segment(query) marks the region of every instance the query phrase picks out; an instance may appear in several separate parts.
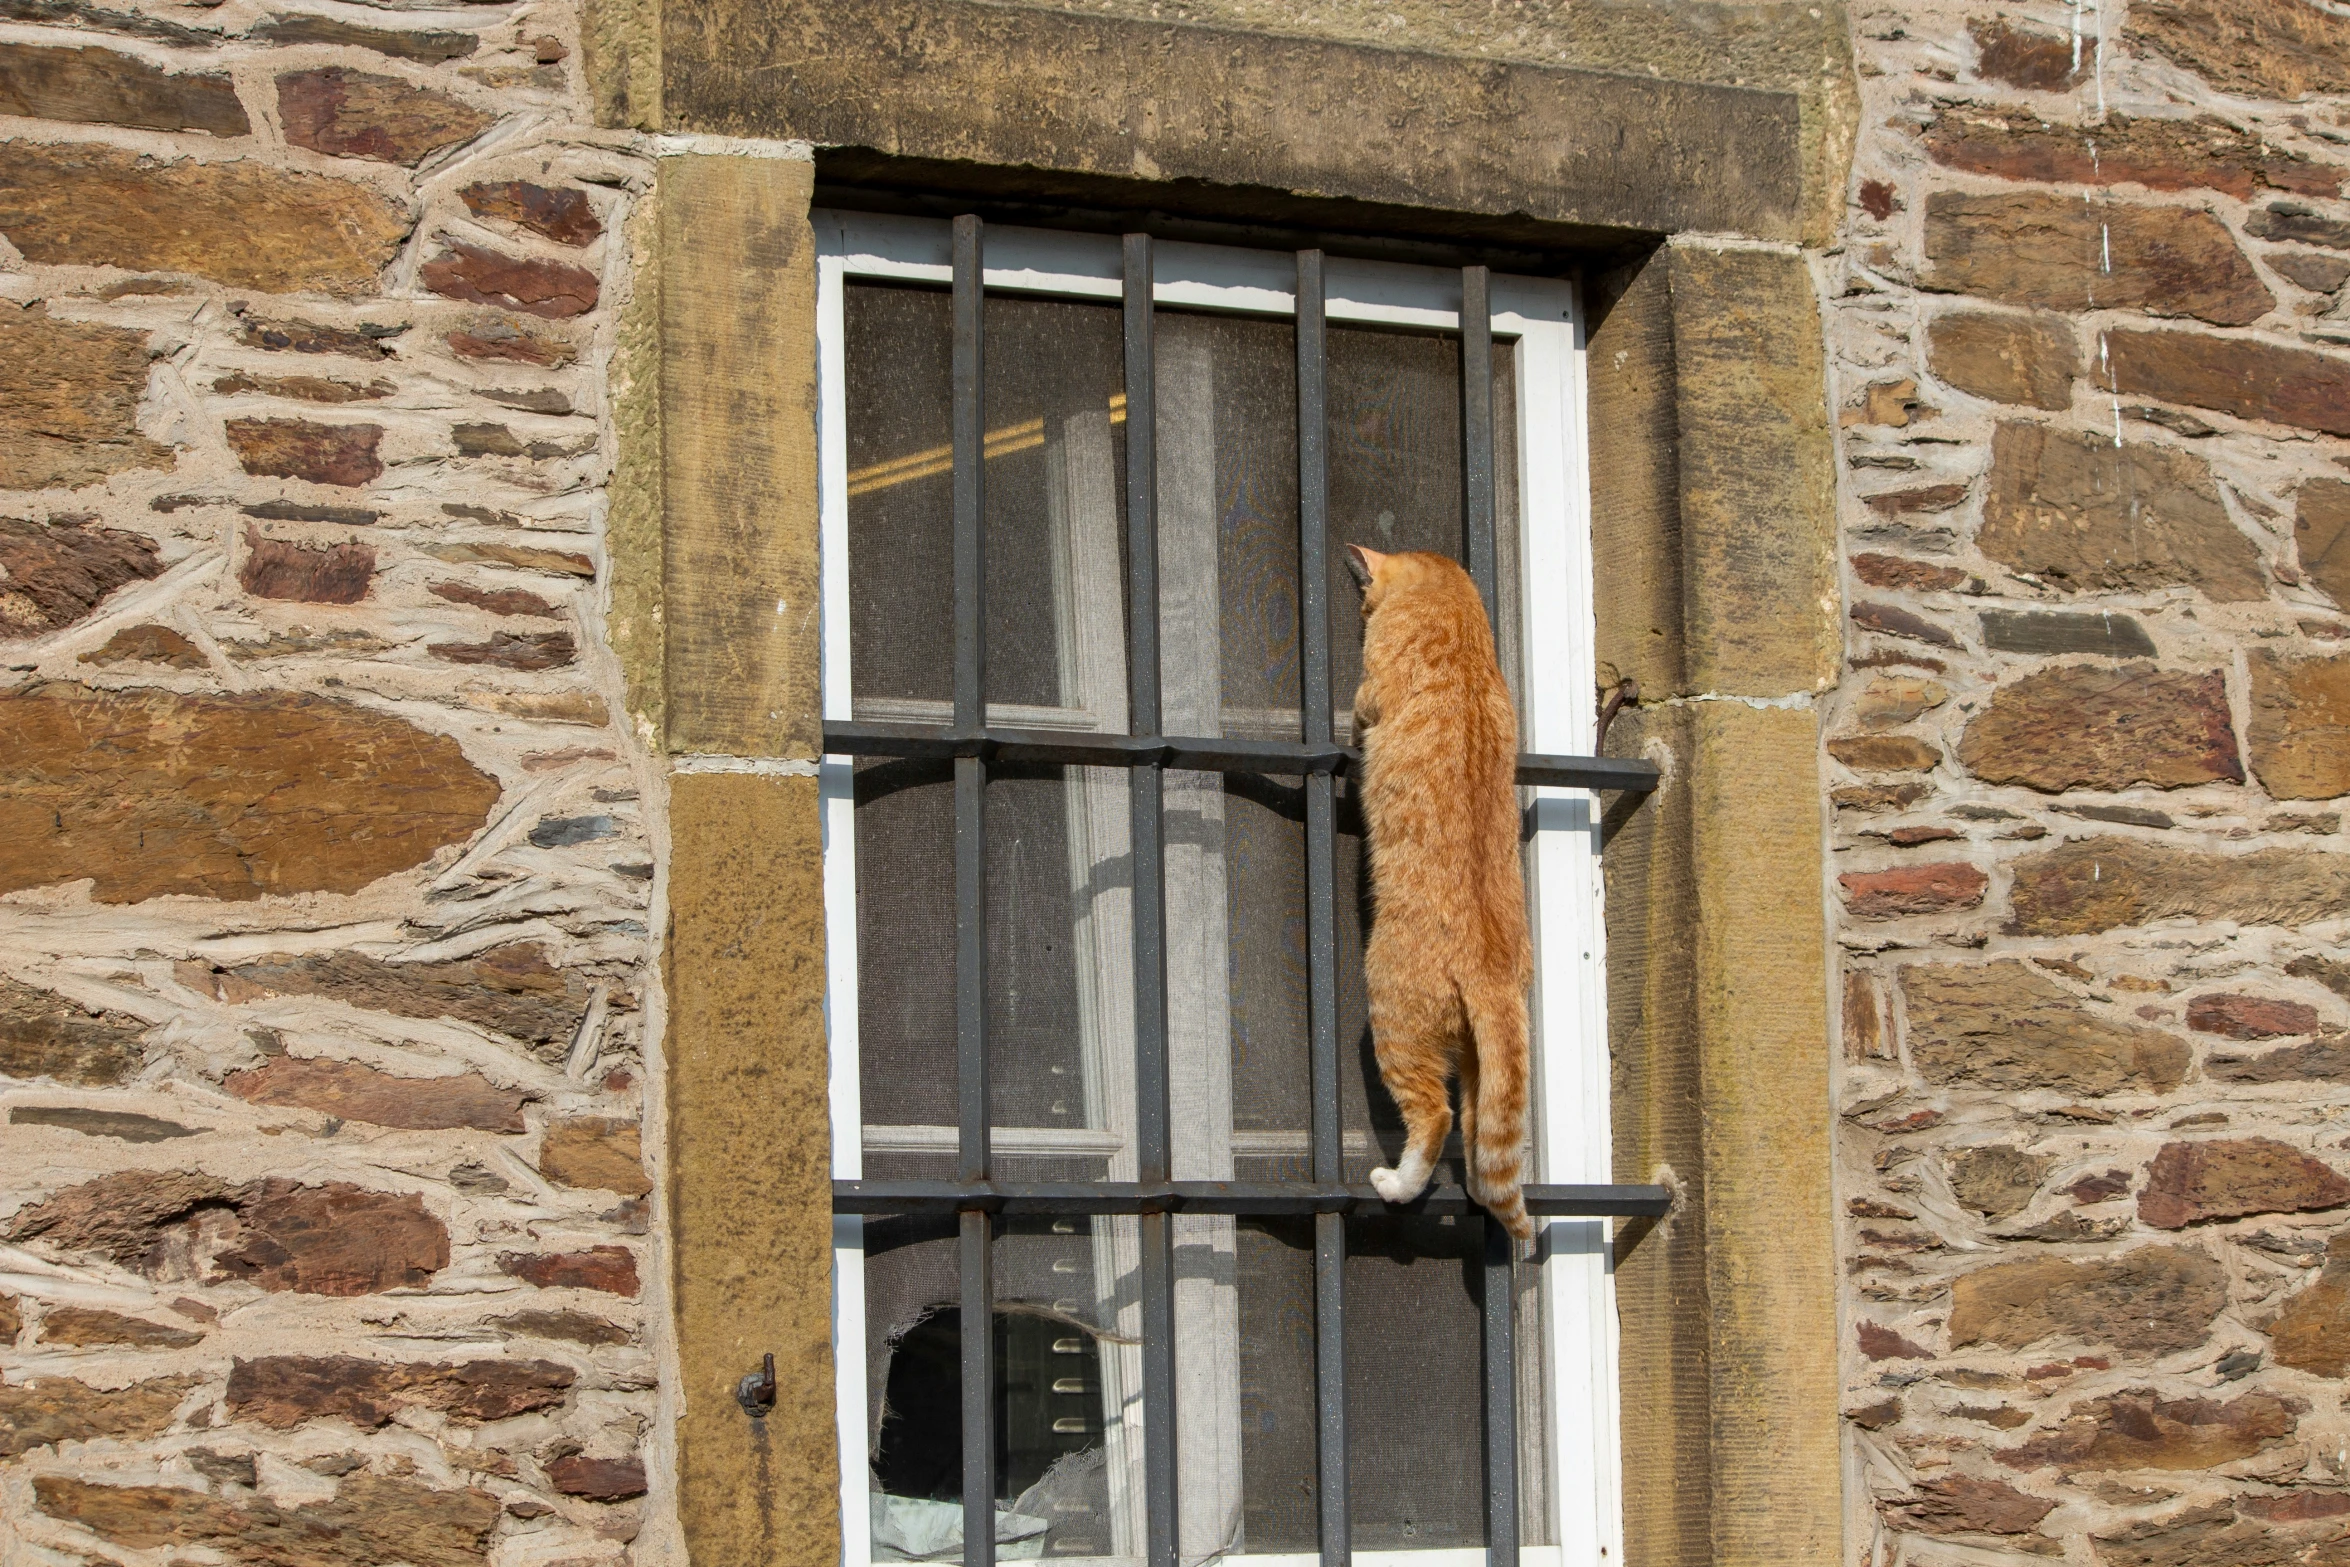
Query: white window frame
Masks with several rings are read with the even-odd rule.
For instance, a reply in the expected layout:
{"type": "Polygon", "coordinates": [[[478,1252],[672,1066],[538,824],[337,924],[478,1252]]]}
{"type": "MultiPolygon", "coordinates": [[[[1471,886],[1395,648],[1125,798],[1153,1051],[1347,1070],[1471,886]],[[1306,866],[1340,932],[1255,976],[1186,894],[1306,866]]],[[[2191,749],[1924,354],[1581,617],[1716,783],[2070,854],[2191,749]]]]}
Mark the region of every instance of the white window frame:
{"type": "MultiPolygon", "coordinates": [[[[1596,665],[1586,417],[1585,326],[1573,282],[1495,274],[1490,293],[1494,337],[1515,341],[1523,710],[1533,752],[1588,755],[1594,748],[1596,665]]],[[[1599,809],[1591,791],[1548,786],[1535,790],[1535,830],[1528,850],[1537,963],[1533,1003],[1538,1181],[1601,1184],[1612,1181],[1599,809]]],[[[1546,1441],[1552,1544],[1522,1547],[1524,1567],[1617,1567],[1622,1561],[1618,1343],[1609,1219],[1550,1219],[1542,1237],[1546,1441]]],[[[950,283],[949,225],[938,220],[818,210],[814,215],[817,246],[823,713],[829,722],[852,718],[843,294],[851,277],[950,283]]],[[[862,1178],[852,761],[828,755],[821,766],[833,1177],[862,1178]]],[[[844,1567],[869,1565],[867,1369],[862,1217],[835,1216],[833,1306],[844,1567]]],[[[1154,297],[1158,305],[1276,317],[1295,315],[1291,255],[1163,241],[1155,245],[1154,297]]],[[[1118,237],[989,226],[984,284],[989,291],[1116,301],[1123,293],[1118,237]]],[[[1326,264],[1327,320],[1458,330],[1458,271],[1331,257],[1326,264]]],[[[1488,1553],[1478,1548],[1353,1552],[1357,1567],[1479,1567],[1488,1553]]],[[[1228,1555],[1232,1567],[1319,1567],[1315,1554],[1228,1555]]],[[[1080,1558],[1093,1567],[1116,1567],[1119,1558],[1080,1558]]],[[[1343,711],[1352,693],[1332,693],[1343,711]]]]}

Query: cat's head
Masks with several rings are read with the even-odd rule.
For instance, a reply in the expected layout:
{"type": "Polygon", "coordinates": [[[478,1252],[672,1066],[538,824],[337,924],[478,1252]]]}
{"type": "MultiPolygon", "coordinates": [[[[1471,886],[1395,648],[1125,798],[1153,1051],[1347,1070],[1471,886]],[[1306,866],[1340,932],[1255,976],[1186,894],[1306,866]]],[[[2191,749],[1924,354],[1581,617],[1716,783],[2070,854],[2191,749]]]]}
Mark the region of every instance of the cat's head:
{"type": "Polygon", "coordinates": [[[1466,577],[1457,564],[1442,556],[1423,552],[1380,552],[1358,544],[1345,545],[1347,561],[1362,594],[1361,611],[1367,620],[1390,595],[1448,574],[1466,577]]]}

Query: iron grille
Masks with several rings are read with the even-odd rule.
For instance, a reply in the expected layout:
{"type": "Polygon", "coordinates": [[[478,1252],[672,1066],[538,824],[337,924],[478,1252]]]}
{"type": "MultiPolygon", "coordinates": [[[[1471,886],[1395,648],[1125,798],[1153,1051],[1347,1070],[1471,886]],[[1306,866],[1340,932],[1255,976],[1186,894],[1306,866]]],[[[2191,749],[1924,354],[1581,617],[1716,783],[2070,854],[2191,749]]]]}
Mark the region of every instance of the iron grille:
{"type": "MultiPolygon", "coordinates": [[[[827,722],[828,755],[953,759],[958,1156],[955,1180],[835,1180],[836,1214],[958,1214],[961,1322],[992,1321],[991,1241],[997,1216],[1137,1215],[1141,1235],[1145,1567],[1177,1567],[1173,1214],[1313,1216],[1314,1229],[1319,1545],[1323,1567],[1344,1567],[1350,1558],[1342,1283],[1347,1215],[1394,1212],[1370,1187],[1344,1185],[1341,1157],[1335,883],[1335,781],[1360,755],[1333,742],[1326,548],[1327,458],[1323,252],[1296,252],[1296,348],[1303,738],[1300,742],[1161,735],[1152,238],[1143,233],[1123,237],[1123,353],[1127,400],[1129,736],[991,729],[985,722],[983,470],[983,223],[968,214],[952,222],[953,723],[946,728],[863,722],[827,722]],[[986,1026],[984,796],[991,765],[1017,761],[1129,768],[1134,917],[1137,1181],[1129,1182],[1002,1182],[992,1179],[986,1026]],[[1311,1182],[1172,1181],[1171,1177],[1162,783],[1169,769],[1303,776],[1306,782],[1308,1018],[1312,1089],[1311,1182]]],[[[1488,1562],[1519,1560],[1513,1249],[1503,1229],[1484,1224],[1483,1375],[1488,1562]]],[[[1468,265],[1462,275],[1464,555],[1491,617],[1497,599],[1489,269],[1468,265]]],[[[994,1567],[994,1335],[966,1330],[960,1336],[965,1567],[994,1567]]],[[[1526,1208],[1537,1216],[1661,1216],[1671,1203],[1662,1186],[1527,1185],[1526,1208]]],[[[1521,755],[1518,782],[1646,793],[1657,786],[1658,770],[1646,762],[1583,756],[1521,755]]],[[[1477,1211],[1459,1186],[1434,1186],[1405,1212],[1462,1216],[1477,1211]]]]}

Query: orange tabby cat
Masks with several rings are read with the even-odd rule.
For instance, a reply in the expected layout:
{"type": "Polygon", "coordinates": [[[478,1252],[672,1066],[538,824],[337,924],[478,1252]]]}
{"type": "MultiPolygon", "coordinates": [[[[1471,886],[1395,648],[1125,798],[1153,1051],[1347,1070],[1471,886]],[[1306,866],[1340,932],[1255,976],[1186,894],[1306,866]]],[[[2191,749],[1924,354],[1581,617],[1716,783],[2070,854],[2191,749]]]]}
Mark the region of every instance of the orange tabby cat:
{"type": "Polygon", "coordinates": [[[1371,1026],[1382,1078],[1405,1118],[1408,1143],[1396,1168],[1371,1171],[1371,1183],[1388,1202],[1409,1202],[1425,1188],[1452,1124],[1447,1079],[1458,1070],[1466,1183],[1471,1196],[1522,1242],[1535,1232],[1522,1200],[1529,1078],[1527,992],[1532,970],[1519,847],[1519,806],[1514,784],[1518,726],[1479,595],[1470,576],[1452,560],[1424,552],[1386,554],[1349,545],[1364,586],[1364,675],[1355,699],[1355,735],[1364,757],[1359,793],[1367,827],[1376,917],[1364,958],[1371,1026]]]}

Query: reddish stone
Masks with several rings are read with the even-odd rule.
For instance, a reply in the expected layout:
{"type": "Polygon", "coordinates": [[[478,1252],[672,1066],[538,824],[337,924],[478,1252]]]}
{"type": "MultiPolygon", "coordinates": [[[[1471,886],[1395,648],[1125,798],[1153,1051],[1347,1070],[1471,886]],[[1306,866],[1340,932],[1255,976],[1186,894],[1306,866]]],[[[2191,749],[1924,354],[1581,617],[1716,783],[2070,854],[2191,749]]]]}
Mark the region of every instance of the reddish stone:
{"type": "Polygon", "coordinates": [[[258,1068],[229,1074],[222,1086],[247,1102],[300,1107],[370,1124],[417,1130],[473,1129],[496,1132],[519,1132],[525,1129],[521,1107],[527,1096],[523,1090],[498,1088],[474,1071],[431,1077],[397,1077],[354,1062],[279,1055],[258,1068]]]}
{"type": "Polygon", "coordinates": [[[2350,1493],[2335,1491],[2296,1490],[2277,1495],[2247,1496],[2240,1499],[2242,1510],[2252,1516],[2271,1522],[2288,1524],[2320,1521],[2350,1515],[2350,1493]]]}
{"type": "Polygon", "coordinates": [[[595,275],[583,268],[560,262],[509,257],[483,247],[451,241],[449,253],[425,265],[421,279],[433,292],[452,298],[520,310],[551,319],[574,317],[594,309],[600,290],[595,275]]]}
{"type": "Polygon", "coordinates": [[[1916,1359],[1932,1358],[1932,1351],[1922,1347],[1895,1331],[1864,1319],[1856,1325],[1857,1341],[1866,1359],[1879,1360],[1899,1358],[1916,1359]]]}
{"type": "Polygon", "coordinates": [[[1973,19],[1967,25],[1978,50],[1977,76],[2027,90],[2050,92],[2069,90],[2095,73],[2099,45],[2093,35],[2076,41],[2068,36],[2014,28],[2003,19],[1973,19]]]}
{"type": "Polygon", "coordinates": [[[1858,188],[1857,197],[1859,205],[1872,217],[1882,222],[1902,206],[1890,185],[1881,180],[1864,180],[1858,188]]]}
{"type": "MultiPolygon", "coordinates": [[[[231,977],[254,992],[320,996],[358,1008],[413,1018],[453,1018],[536,1044],[570,1040],[583,1017],[594,987],[575,970],[557,968],[547,961],[546,948],[536,943],[511,943],[466,958],[432,962],[390,962],[346,951],[300,957],[265,957],[238,967],[231,977]]],[[[424,1083],[447,1080],[400,1080],[424,1083]]]]}
{"type": "MultiPolygon", "coordinates": [[[[1934,591],[1960,588],[1970,579],[1963,569],[1904,558],[1864,552],[1851,557],[1855,576],[1869,586],[1910,591],[1934,591]]],[[[1870,505],[1901,497],[1870,497],[1870,505]]]]}
{"type": "Polygon", "coordinates": [[[2166,1399],[2151,1390],[2135,1390],[2075,1405],[2063,1423],[2034,1440],[1995,1455],[2001,1463],[2020,1470],[2054,1465],[2069,1469],[2198,1471],[2248,1457],[2292,1436],[2308,1406],[2302,1400],[2255,1391],[2226,1402],[2198,1398],[2166,1399]]]}
{"type": "Polygon", "coordinates": [[[470,184],[458,192],[468,208],[476,217],[489,217],[511,222],[563,244],[585,247],[602,234],[603,228],[583,191],[569,187],[553,189],[521,181],[470,184]]]}
{"type": "Polygon", "coordinates": [[[51,1308],[42,1319],[38,1334],[41,1343],[82,1347],[112,1345],[152,1348],[187,1348],[202,1342],[204,1335],[200,1330],[160,1323],[101,1309],[65,1306],[51,1308]]]}
{"type": "Polygon", "coordinates": [[[1946,629],[1906,609],[1897,606],[1864,602],[1854,605],[1850,612],[1851,620],[1863,629],[1923,642],[1935,646],[1955,649],[1961,646],[1959,640],[1946,629]]]}
{"type": "Polygon", "coordinates": [[[624,1247],[606,1245],[575,1252],[546,1254],[501,1253],[497,1261],[504,1272],[542,1288],[587,1288],[629,1297],[638,1294],[639,1286],[635,1254],[624,1247]]]}
{"type": "Polygon", "coordinates": [[[392,341],[407,328],[362,326],[355,330],[294,320],[280,321],[244,317],[237,340],[245,346],[276,352],[344,355],[372,360],[387,359],[393,355],[392,341]]]}
{"type": "Polygon", "coordinates": [[[472,139],[494,122],[494,116],[445,94],[411,86],[397,79],[333,67],[281,74],[276,80],[280,117],[290,144],[328,155],[357,157],[415,166],[433,153],[472,139]]]}
{"type": "Polygon", "coordinates": [[[1962,841],[1965,835],[1956,829],[1934,826],[1908,826],[1894,829],[1879,835],[1894,847],[1915,847],[1940,842],[1962,841]]]}
{"type": "Polygon", "coordinates": [[[149,623],[120,630],[99,648],[82,656],[81,662],[105,666],[126,663],[142,663],[183,670],[201,670],[209,667],[209,661],[198,647],[181,633],[161,625],[149,623]]]}
{"type": "Polygon", "coordinates": [[[558,1492],[601,1502],[616,1502],[644,1495],[647,1488],[644,1462],[639,1458],[600,1459],[574,1455],[550,1461],[544,1466],[550,1483],[558,1492]]]}
{"type": "Polygon", "coordinates": [[[371,424],[329,426],[301,419],[231,419],[225,426],[227,437],[245,471],[255,475],[297,478],[323,484],[356,488],[371,482],[384,471],[377,450],[384,428],[371,424]]]}
{"type": "Polygon", "coordinates": [[[441,1490],[360,1470],[346,1473],[330,1499],[286,1507],[259,1496],[240,1502],[184,1487],[98,1484],[59,1474],[41,1475],[31,1486],[36,1505],[47,1517],[81,1526],[120,1548],[146,1553],[165,1546],[205,1548],[237,1567],[371,1567],[395,1561],[413,1567],[484,1567],[501,1510],[497,1499],[479,1490],[441,1490]]]}
{"type": "Polygon", "coordinates": [[[2315,93],[2335,93],[2350,76],[2350,20],[2296,0],[2139,0],[2129,9],[2126,38],[2200,75],[2222,90],[2248,97],[2298,100],[2315,93]]]}
{"type": "Polygon", "coordinates": [[[2260,1213],[2321,1211],[2350,1204],[2350,1182],[2322,1161],[2270,1138],[2166,1143],[2147,1168],[2147,1181],[2138,1198],[2139,1219],[2158,1229],[2179,1229],[2202,1221],[2260,1213]]]}
{"type": "Polygon", "coordinates": [[[538,595],[519,589],[487,590],[457,581],[443,581],[430,584],[428,591],[445,600],[483,609],[498,615],[548,617],[556,616],[556,608],[538,595]]]}
{"type": "Polygon", "coordinates": [[[499,632],[483,643],[434,643],[427,648],[431,655],[452,663],[475,665],[494,665],[528,672],[569,665],[576,657],[575,641],[568,630],[539,633],[499,632]]]}
{"type": "Polygon", "coordinates": [[[448,1232],[415,1194],[393,1195],[338,1182],[310,1187],[284,1178],[267,1178],[240,1192],[240,1243],[214,1258],[215,1280],[239,1279],[266,1290],[334,1296],[348,1296],[425,1285],[450,1259],[448,1232]]]}
{"type": "MultiPolygon", "coordinates": [[[[1881,517],[1907,517],[1919,512],[1947,511],[1967,499],[1967,487],[1963,484],[1929,484],[1913,490],[1888,490],[1883,494],[1864,497],[1869,509],[1881,517]]],[[[1928,573],[1949,573],[1949,581],[1934,583],[1936,587],[1954,588],[1966,580],[1966,573],[1946,566],[1929,566],[1921,561],[1905,562],[1928,573]]],[[[1863,573],[1861,580],[1881,588],[1905,588],[1915,585],[1904,581],[1881,582],[1863,573]]],[[[1860,555],[1853,558],[1854,566],[1865,560],[1893,560],[1891,555],[1860,555]]]]}
{"type": "Polygon", "coordinates": [[[233,1362],[225,1395],[231,1416],[278,1429],[290,1429],[312,1419],[343,1418],[363,1429],[382,1428],[403,1408],[421,1406],[473,1421],[492,1421],[563,1404],[575,1379],[570,1368],[544,1360],[513,1361],[486,1359],[460,1363],[390,1363],[350,1357],[271,1356],[233,1362]]]}
{"type": "Polygon", "coordinates": [[[1848,913],[1860,919],[1888,919],[1920,914],[1942,913],[1979,906],[1989,879],[1979,868],[1958,861],[1928,865],[1843,874],[1837,879],[1845,894],[1848,913]]]}
{"type": "Polygon", "coordinates": [[[2065,1188],[2066,1194],[2079,1204],[2088,1205],[2099,1203],[2127,1193],[2132,1186],[2132,1178],[2128,1172],[2120,1170],[2110,1170],[2100,1174],[2084,1177],[2065,1188]]]}
{"type": "Polygon", "coordinates": [[[338,604],[356,603],[366,595],[374,571],[375,553],[371,544],[352,542],[323,546],[265,538],[249,523],[246,528],[244,557],[237,578],[246,591],[262,598],[338,604]]]}
{"type": "Polygon", "coordinates": [[[485,563],[584,578],[594,578],[596,568],[590,557],[580,553],[484,540],[468,540],[425,546],[426,553],[450,563],[485,563]]]}
{"type": "Polygon", "coordinates": [[[2194,1030],[2240,1040],[2263,1039],[2313,1033],[2320,1021],[2314,1008],[2302,1003],[2249,995],[2229,994],[2206,994],[2191,999],[2187,1008],[2187,1023],[2194,1030]]]}
{"type": "Polygon", "coordinates": [[[2073,324],[2059,316],[1961,309],[1933,317],[1928,335],[1928,368],[1934,376],[1958,390],[1988,400],[2060,411],[2071,407],[2073,380],[2079,369],[2073,324]]]}
{"type": "Polygon", "coordinates": [[[155,578],[164,569],[156,543],[145,535],[84,524],[45,524],[0,516],[0,635],[0,639],[38,636],[85,619],[109,593],[132,581],[155,578]]]}
{"type": "Polygon", "coordinates": [[[2236,747],[2224,674],[2165,671],[2147,662],[2118,665],[2062,665],[2045,668],[1997,688],[1984,710],[1966,725],[1957,751],[1961,763],[1973,774],[1995,784],[2019,784],[2048,794],[2083,787],[2117,791],[2140,783],[2168,789],[2214,782],[2242,783],[2245,774],[2236,747]]]}
{"type": "Polygon", "coordinates": [[[2031,1532],[2057,1505],[2055,1501],[2029,1495],[2003,1482],[1956,1473],[1944,1478],[1920,1481],[1912,1498],[1881,1505],[1886,1518],[1897,1525],[1931,1534],[1963,1533],[2022,1534],[2031,1532]]]}
{"type": "Polygon", "coordinates": [[[471,327],[450,332],[444,338],[450,348],[462,357],[480,360],[502,360],[544,367],[558,367],[570,364],[577,356],[577,347],[566,341],[531,332],[509,319],[490,318],[471,327]]]}
{"type": "Polygon", "coordinates": [[[1970,193],[1943,190],[1928,198],[1924,240],[1931,268],[1920,277],[1921,286],[1940,292],[1965,293],[2006,304],[2057,310],[2133,309],[2157,316],[2190,316],[2222,325],[2247,325],[2274,309],[2274,299],[2221,221],[2205,210],[2111,202],[2092,204],[2059,193],[1970,193]]]}
{"type": "Polygon", "coordinates": [[[1884,1429],[1899,1422],[1904,1410],[1899,1398],[1890,1398],[1846,1412],[1845,1418],[1865,1430],[1874,1431],[1884,1429]]]}
{"type": "Polygon", "coordinates": [[[2262,187],[2310,194],[2333,195],[2342,181],[2340,172],[2265,144],[2257,137],[2209,116],[2186,120],[2109,116],[2090,138],[2074,127],[2048,124],[2029,114],[1968,107],[1951,111],[1926,132],[1925,147],[1935,161],[1966,172],[2020,181],[2107,186],[2134,183],[2159,192],[2210,188],[2247,201],[2262,187]]]}
{"type": "Polygon", "coordinates": [[[2350,358],[2243,338],[2224,338],[2192,331],[2114,329],[2107,332],[2110,384],[2114,390],[2340,436],[2350,435],[2350,358]]]}

